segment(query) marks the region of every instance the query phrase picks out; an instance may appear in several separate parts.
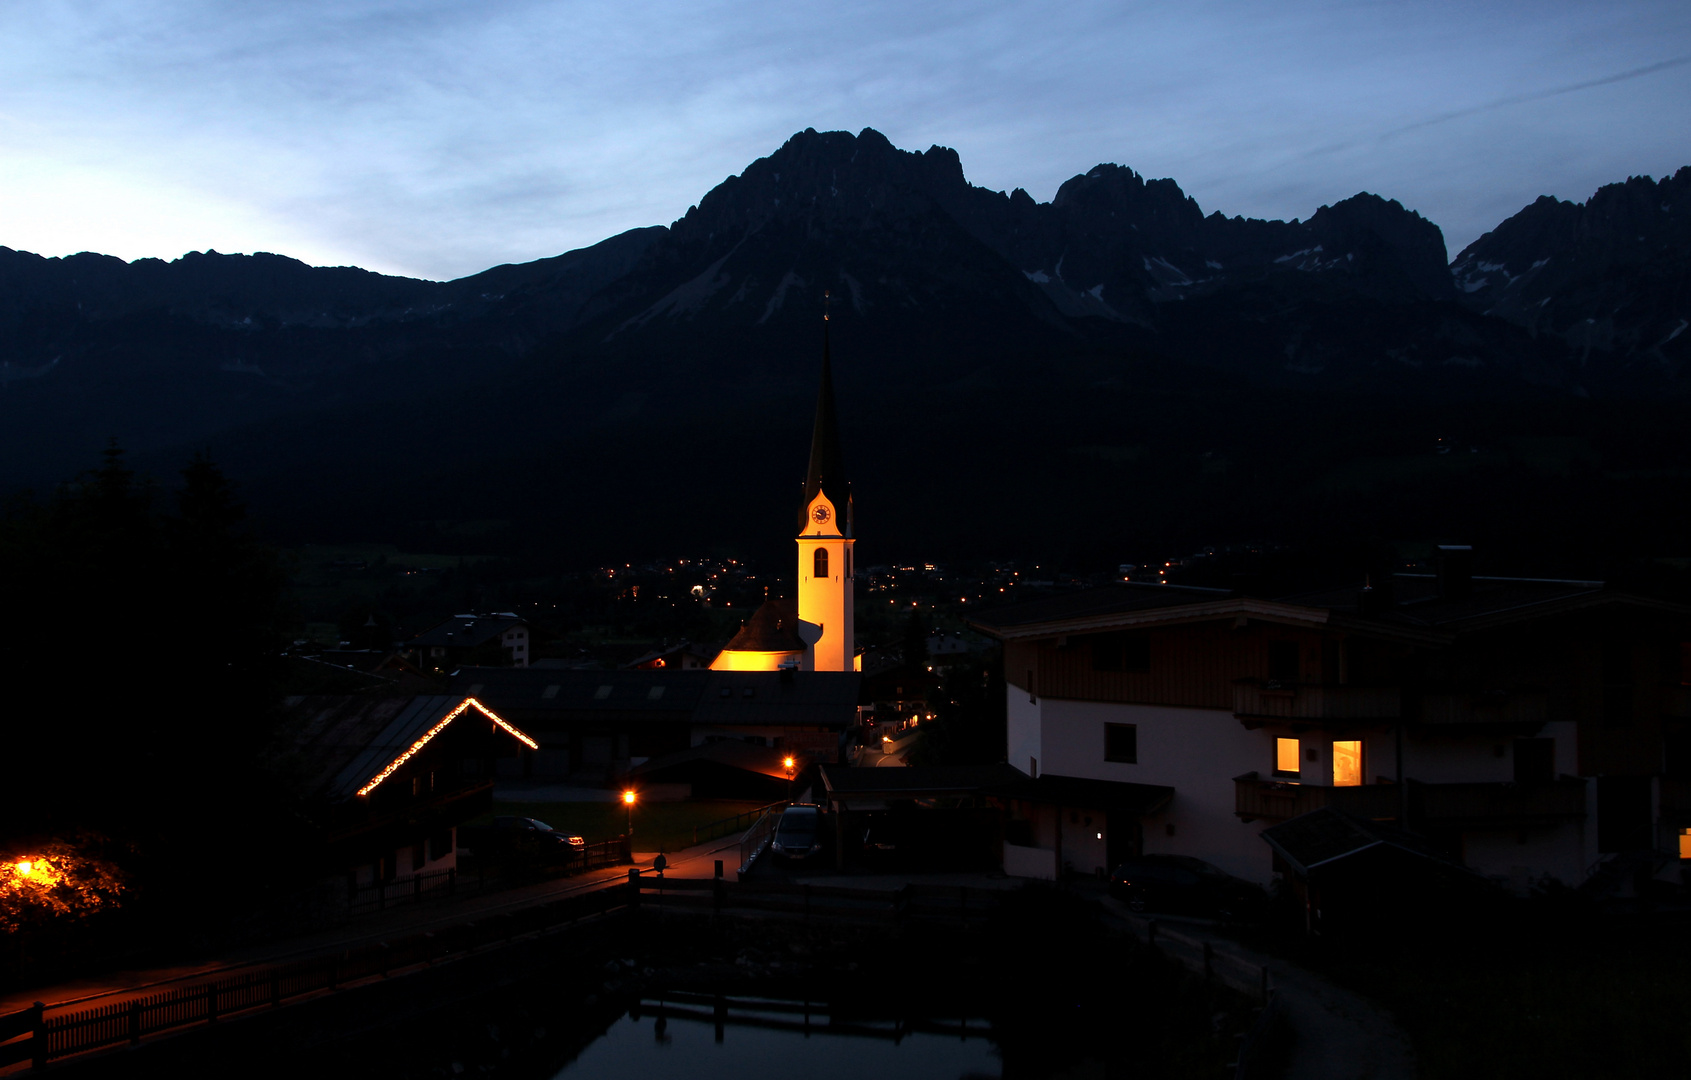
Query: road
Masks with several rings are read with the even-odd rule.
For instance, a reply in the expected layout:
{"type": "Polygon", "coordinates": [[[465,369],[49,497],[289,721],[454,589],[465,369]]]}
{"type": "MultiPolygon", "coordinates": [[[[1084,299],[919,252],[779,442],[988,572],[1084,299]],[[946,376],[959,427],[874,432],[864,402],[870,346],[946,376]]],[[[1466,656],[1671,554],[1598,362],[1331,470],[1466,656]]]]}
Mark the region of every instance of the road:
{"type": "MultiPolygon", "coordinates": [[[[38,1000],[47,1004],[49,1014],[114,1003],[159,992],[177,984],[250,967],[300,959],[441,928],[544,903],[626,877],[629,867],[623,865],[506,890],[399,907],[354,918],[345,924],[307,935],[224,951],[218,955],[180,964],[121,969],[0,994],[0,1016],[26,1008],[38,1000]]],[[[725,860],[725,873],[732,874],[738,863],[738,837],[716,840],[666,856],[669,873],[686,877],[711,877],[716,858],[725,860]]],[[[633,865],[649,871],[657,852],[635,852],[633,865]]]]}

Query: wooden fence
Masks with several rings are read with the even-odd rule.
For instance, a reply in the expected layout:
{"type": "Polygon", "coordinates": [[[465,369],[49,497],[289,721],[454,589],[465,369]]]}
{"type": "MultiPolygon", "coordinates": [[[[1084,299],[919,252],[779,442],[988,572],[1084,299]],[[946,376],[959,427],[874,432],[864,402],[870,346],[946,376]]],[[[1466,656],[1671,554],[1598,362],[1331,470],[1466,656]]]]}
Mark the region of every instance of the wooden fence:
{"type": "Polygon", "coordinates": [[[279,1007],[287,1001],[421,965],[429,965],[481,948],[638,904],[638,888],[620,881],[547,903],[451,927],[438,933],[428,932],[286,964],[254,968],[216,979],[74,1012],[46,1015],[42,1005],[0,1017],[0,1068],[28,1059],[40,1070],[52,1059],[125,1043],[137,1043],[150,1034],[191,1024],[215,1023],[221,1018],[255,1009],[279,1007]]]}

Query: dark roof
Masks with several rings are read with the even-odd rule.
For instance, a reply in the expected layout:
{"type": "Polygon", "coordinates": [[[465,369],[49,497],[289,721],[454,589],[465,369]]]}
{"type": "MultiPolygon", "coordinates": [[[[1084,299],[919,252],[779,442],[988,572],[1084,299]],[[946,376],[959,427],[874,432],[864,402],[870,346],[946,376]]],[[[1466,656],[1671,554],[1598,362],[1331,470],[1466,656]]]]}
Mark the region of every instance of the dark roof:
{"type": "Polygon", "coordinates": [[[1025,774],[1006,764],[972,766],[894,767],[883,768],[824,765],[820,769],[824,785],[831,796],[856,797],[911,798],[981,794],[1026,780],[1025,774]]]}
{"type": "Polygon", "coordinates": [[[826,319],[824,325],[824,348],[819,391],[813,429],[813,435],[802,502],[798,511],[798,528],[801,535],[810,524],[806,515],[809,506],[819,492],[825,494],[839,514],[844,514],[844,520],[835,523],[845,536],[852,535],[852,509],[850,487],[845,472],[832,385],[830,348],[826,319]]]}
{"type": "Polygon", "coordinates": [[[1331,807],[1324,807],[1262,830],[1261,837],[1300,876],[1371,850],[1383,847],[1458,869],[1468,874],[1466,869],[1439,854],[1417,837],[1358,818],[1331,807]]]}
{"type": "Polygon", "coordinates": [[[857,672],[769,671],[708,671],[706,683],[692,717],[692,723],[733,726],[811,724],[840,728],[855,720],[861,678],[857,672]]]}
{"type": "Polygon", "coordinates": [[[988,793],[994,795],[1039,803],[1099,810],[1118,810],[1136,814],[1149,814],[1164,808],[1174,796],[1175,789],[1171,787],[1049,774],[1043,774],[1035,779],[1022,777],[988,793]]]}
{"type": "Polygon", "coordinates": [[[377,697],[340,695],[321,695],[286,698],[278,746],[298,771],[304,797],[342,801],[348,799],[463,703],[462,696],[377,697]]]}
{"type": "Polygon", "coordinates": [[[578,712],[690,713],[699,704],[709,672],[698,670],[664,669],[631,669],[607,671],[531,668],[463,667],[450,676],[448,686],[453,693],[477,697],[496,710],[578,712]]]}
{"type": "MultiPolygon", "coordinates": [[[[779,779],[787,779],[784,761],[789,752],[754,745],[736,740],[722,740],[704,744],[650,759],[630,770],[628,775],[638,777],[648,776],[678,766],[702,762],[748,771],[779,779]]],[[[796,771],[801,771],[808,765],[809,759],[803,755],[794,754],[796,771]]]]}
{"type": "Polygon", "coordinates": [[[1626,605],[1691,615],[1689,606],[1604,590],[1602,582],[1476,577],[1468,594],[1448,597],[1440,595],[1436,577],[1398,574],[1393,580],[1396,603],[1377,612],[1362,613],[1358,588],[1333,589],[1268,599],[1174,586],[1121,584],[1063,594],[985,612],[968,621],[971,626],[1002,639],[1025,638],[1102,631],[1127,626],[1241,616],[1284,623],[1343,626],[1346,630],[1435,644],[1447,644],[1454,635],[1508,622],[1547,617],[1601,605],[1626,605]]]}
{"type": "Polygon", "coordinates": [[[494,615],[459,615],[444,621],[418,635],[412,642],[417,645],[432,646],[474,647],[495,639],[507,630],[525,623],[518,617],[507,612],[494,615]]]}
{"type": "Polygon", "coordinates": [[[796,600],[783,598],[768,600],[758,607],[725,647],[724,651],[772,652],[805,651],[808,645],[797,635],[798,617],[796,600]]]}
{"type": "Polygon", "coordinates": [[[555,713],[561,721],[575,714],[616,714],[619,720],[687,721],[698,725],[800,725],[843,726],[855,719],[860,677],[856,672],[760,671],[747,672],[669,669],[629,669],[606,671],[465,667],[452,674],[447,685],[455,695],[477,697],[495,710],[524,716],[531,723],[547,722],[535,713],[555,713]]]}

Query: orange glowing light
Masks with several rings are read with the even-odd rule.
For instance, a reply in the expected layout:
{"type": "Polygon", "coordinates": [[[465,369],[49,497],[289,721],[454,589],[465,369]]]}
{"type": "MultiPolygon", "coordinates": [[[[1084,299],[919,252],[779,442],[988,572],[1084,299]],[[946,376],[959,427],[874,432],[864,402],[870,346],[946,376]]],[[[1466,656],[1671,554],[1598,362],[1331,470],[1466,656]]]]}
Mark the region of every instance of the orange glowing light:
{"type": "Polygon", "coordinates": [[[632,790],[625,790],[622,794],[622,801],[627,805],[633,805],[636,801],[636,793],[632,790]]]}
{"type": "Polygon", "coordinates": [[[783,758],[783,767],[787,769],[792,769],[795,764],[795,760],[791,755],[783,758]]]}
{"type": "Polygon", "coordinates": [[[34,868],[33,862],[29,860],[21,860],[16,864],[17,872],[20,876],[29,876],[34,868]]]}
{"type": "Polygon", "coordinates": [[[423,735],[357,792],[358,797],[366,795],[392,774],[459,716],[472,707],[519,740],[530,749],[538,749],[538,743],[497,715],[473,697],[468,697],[423,735]]]}

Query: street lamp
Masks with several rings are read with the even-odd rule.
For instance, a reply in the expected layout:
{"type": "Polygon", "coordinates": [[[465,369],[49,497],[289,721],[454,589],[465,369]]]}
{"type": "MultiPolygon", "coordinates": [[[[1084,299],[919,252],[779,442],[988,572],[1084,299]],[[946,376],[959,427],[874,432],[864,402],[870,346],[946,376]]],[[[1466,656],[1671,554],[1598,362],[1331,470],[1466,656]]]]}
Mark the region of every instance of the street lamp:
{"type": "Polygon", "coordinates": [[[622,800],[627,810],[627,836],[631,839],[633,835],[632,820],[632,810],[637,798],[635,790],[629,789],[625,789],[622,794],[622,800]]]}
{"type": "Polygon", "coordinates": [[[793,797],[793,789],[796,772],[796,762],[794,756],[788,755],[783,758],[783,767],[789,782],[788,800],[791,804],[793,797]]]}

